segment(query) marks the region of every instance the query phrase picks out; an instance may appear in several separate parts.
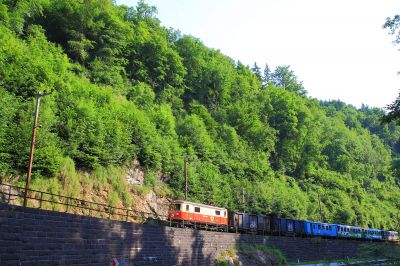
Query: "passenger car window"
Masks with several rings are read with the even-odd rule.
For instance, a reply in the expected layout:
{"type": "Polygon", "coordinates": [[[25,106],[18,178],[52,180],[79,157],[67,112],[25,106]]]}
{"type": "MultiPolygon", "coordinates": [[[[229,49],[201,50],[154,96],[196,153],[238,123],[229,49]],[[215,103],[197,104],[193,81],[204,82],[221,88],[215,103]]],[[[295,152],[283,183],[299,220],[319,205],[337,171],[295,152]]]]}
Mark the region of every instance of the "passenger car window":
{"type": "Polygon", "coordinates": [[[220,215],[220,211],[216,210],[215,213],[216,215],[220,215]]]}
{"type": "Polygon", "coordinates": [[[189,211],[189,205],[186,205],[186,211],[189,211]]]}
{"type": "Polygon", "coordinates": [[[200,213],[200,207],[196,207],[195,206],[194,211],[200,213]]]}

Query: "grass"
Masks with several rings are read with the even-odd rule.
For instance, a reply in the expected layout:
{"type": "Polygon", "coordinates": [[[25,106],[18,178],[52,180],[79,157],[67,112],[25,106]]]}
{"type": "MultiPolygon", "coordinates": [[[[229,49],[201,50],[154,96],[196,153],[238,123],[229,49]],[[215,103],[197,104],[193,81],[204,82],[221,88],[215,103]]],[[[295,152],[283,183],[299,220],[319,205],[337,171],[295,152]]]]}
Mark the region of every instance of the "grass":
{"type": "Polygon", "coordinates": [[[240,257],[244,258],[249,261],[253,265],[287,265],[287,261],[281,252],[281,251],[273,247],[266,246],[261,244],[256,244],[256,243],[244,245],[245,244],[236,245],[232,248],[224,252],[217,258],[216,265],[221,266],[229,265],[229,260],[233,261],[234,265],[241,265],[239,259],[240,257]]]}
{"type": "Polygon", "coordinates": [[[290,263],[294,265],[299,264],[303,265],[304,264],[326,264],[334,262],[340,262],[345,264],[349,264],[357,262],[361,263],[365,261],[384,259],[391,259],[400,260],[400,244],[380,243],[365,243],[360,246],[358,257],[359,258],[343,259],[328,260],[310,261],[303,261],[298,263],[296,262],[290,263]]]}
{"type": "Polygon", "coordinates": [[[232,247],[232,248],[221,253],[221,255],[217,258],[216,262],[216,266],[229,266],[229,258],[232,258],[233,261],[235,266],[240,264],[238,260],[236,258],[237,251],[236,247],[232,247]]]}
{"type": "Polygon", "coordinates": [[[388,243],[384,245],[380,244],[372,243],[366,243],[361,245],[360,253],[360,257],[364,258],[379,259],[400,259],[400,244],[390,244],[388,243]]]}
{"type": "MultiPolygon", "coordinates": [[[[144,197],[152,190],[159,198],[170,197],[174,194],[167,184],[160,181],[157,172],[146,171],[144,185],[129,185],[126,180],[127,168],[110,166],[106,167],[98,166],[95,170],[77,171],[73,160],[66,156],[61,163],[60,171],[53,177],[44,177],[39,174],[32,176],[30,188],[36,190],[55,194],[104,204],[115,207],[134,208],[133,202],[137,195],[144,197]]],[[[67,211],[85,215],[85,211],[81,209],[46,201],[53,201],[65,204],[69,201],[65,198],[38,193],[31,193],[38,199],[43,198],[42,204],[39,200],[28,200],[28,206],[31,207],[57,211],[67,211]]],[[[21,187],[25,187],[25,179],[21,178],[11,182],[21,187]]],[[[24,200],[20,197],[15,204],[22,205],[24,200]]],[[[92,215],[103,217],[102,213],[92,212],[92,215]]]]}

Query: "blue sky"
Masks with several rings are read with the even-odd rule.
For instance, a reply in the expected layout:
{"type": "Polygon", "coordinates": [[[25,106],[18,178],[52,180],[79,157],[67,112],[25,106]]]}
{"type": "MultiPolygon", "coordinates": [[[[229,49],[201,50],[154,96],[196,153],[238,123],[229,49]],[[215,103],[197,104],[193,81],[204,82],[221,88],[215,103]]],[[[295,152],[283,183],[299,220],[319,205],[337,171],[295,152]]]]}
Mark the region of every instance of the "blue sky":
{"type": "MultiPolygon", "coordinates": [[[[309,96],[321,99],[339,99],[360,108],[362,102],[370,106],[383,107],[392,102],[398,96],[400,89],[400,75],[396,75],[400,68],[400,48],[393,45],[393,38],[382,27],[386,18],[400,13],[400,0],[394,0],[301,0],[149,0],[145,2],[158,8],[158,17],[164,26],[178,29],[184,34],[189,34],[199,38],[209,47],[217,49],[235,60],[239,60],[251,66],[256,62],[262,69],[267,62],[271,68],[281,65],[290,65],[307,90],[309,96]]],[[[117,4],[136,6],[138,0],[116,0],[117,4]]]]}

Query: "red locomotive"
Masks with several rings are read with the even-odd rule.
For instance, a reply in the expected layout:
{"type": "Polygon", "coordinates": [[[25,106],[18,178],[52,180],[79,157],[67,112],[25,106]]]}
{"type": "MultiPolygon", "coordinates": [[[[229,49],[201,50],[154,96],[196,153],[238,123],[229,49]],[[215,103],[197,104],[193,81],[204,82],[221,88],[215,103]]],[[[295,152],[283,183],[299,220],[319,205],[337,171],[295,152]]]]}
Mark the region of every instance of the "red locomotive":
{"type": "Polygon", "coordinates": [[[168,215],[170,221],[181,222],[187,224],[195,224],[214,225],[223,226],[227,227],[228,223],[228,213],[227,209],[213,206],[196,203],[191,202],[183,200],[176,200],[172,202],[168,215]]]}

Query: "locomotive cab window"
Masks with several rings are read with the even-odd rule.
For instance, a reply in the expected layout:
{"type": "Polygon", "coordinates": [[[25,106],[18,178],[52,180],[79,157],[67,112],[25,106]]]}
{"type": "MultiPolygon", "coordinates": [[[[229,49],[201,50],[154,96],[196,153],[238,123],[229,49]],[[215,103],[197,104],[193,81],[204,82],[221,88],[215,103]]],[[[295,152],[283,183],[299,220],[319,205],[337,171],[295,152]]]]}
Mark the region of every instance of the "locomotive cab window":
{"type": "Polygon", "coordinates": [[[226,211],[224,211],[224,217],[226,217],[226,211]]]}
{"type": "Polygon", "coordinates": [[[200,207],[195,207],[194,210],[195,212],[200,213],[200,207]]]}
{"type": "Polygon", "coordinates": [[[215,210],[215,214],[219,216],[220,215],[220,211],[219,210],[215,210]]]}
{"type": "Polygon", "coordinates": [[[186,205],[186,211],[189,211],[189,205],[186,205]]]}
{"type": "Polygon", "coordinates": [[[181,209],[181,205],[179,204],[175,204],[172,206],[172,210],[179,211],[181,209]]]}

